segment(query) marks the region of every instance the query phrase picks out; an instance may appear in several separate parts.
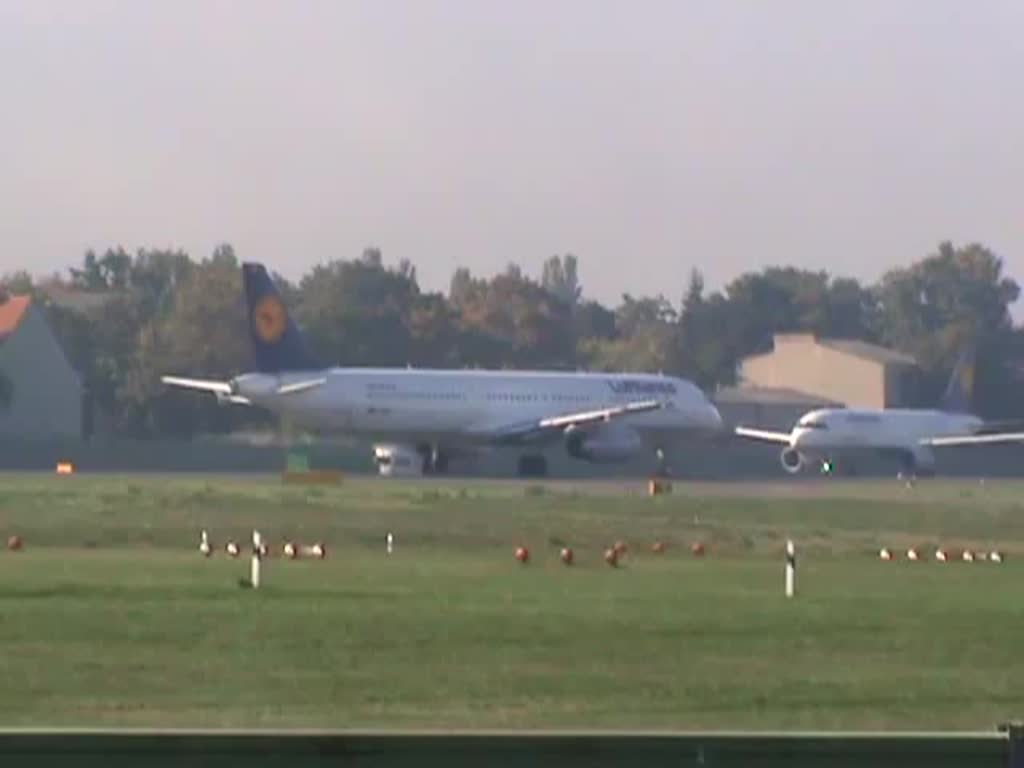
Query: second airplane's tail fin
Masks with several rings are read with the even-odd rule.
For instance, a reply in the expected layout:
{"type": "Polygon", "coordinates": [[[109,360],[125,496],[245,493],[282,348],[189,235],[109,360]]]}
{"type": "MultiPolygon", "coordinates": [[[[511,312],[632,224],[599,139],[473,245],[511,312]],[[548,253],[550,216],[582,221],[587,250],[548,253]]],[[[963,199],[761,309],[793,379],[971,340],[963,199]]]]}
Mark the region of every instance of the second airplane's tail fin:
{"type": "Polygon", "coordinates": [[[971,413],[972,406],[975,372],[975,352],[973,347],[967,347],[960,355],[942,399],[941,406],[944,411],[952,413],[971,413]]]}
{"type": "Polygon", "coordinates": [[[265,373],[277,373],[289,371],[307,371],[320,370],[323,366],[309,353],[302,335],[290,316],[277,289],[263,265],[254,263],[244,263],[242,267],[248,314],[248,323],[255,364],[258,371],[265,373]]]}

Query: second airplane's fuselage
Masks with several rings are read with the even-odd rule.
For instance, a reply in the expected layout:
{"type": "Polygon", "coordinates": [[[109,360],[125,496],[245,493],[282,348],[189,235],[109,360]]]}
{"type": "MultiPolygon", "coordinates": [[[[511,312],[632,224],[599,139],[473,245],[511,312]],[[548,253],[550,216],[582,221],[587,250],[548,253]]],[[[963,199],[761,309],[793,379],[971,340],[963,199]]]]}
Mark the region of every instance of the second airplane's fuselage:
{"type": "Polygon", "coordinates": [[[233,381],[238,393],[257,405],[288,416],[302,426],[379,438],[430,440],[471,435],[485,437],[492,430],[527,421],[650,400],[664,403],[660,410],[629,415],[616,422],[646,435],[719,430],[721,422],[718,412],[697,387],[684,380],[659,375],[397,369],[335,368],[327,370],[282,374],[244,374],[233,381]],[[325,379],[324,385],[291,394],[277,394],[279,385],[319,378],[325,379]]]}
{"type": "Polygon", "coordinates": [[[854,409],[825,409],[805,414],[792,431],[790,446],[806,456],[825,457],[848,452],[863,451],[917,451],[922,439],[971,435],[977,433],[983,422],[975,416],[931,410],[899,409],[876,410],[854,409]]]}

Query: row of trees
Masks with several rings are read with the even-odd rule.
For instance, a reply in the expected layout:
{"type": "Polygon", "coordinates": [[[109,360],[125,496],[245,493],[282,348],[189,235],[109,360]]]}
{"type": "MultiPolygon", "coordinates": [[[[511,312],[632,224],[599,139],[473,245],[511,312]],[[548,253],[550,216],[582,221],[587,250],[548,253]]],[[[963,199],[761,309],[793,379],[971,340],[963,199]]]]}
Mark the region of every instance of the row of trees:
{"type": "MultiPolygon", "coordinates": [[[[1013,326],[1008,309],[1020,293],[1016,282],[1003,274],[1001,261],[985,246],[941,244],[936,252],[905,268],[891,270],[874,286],[820,272],[779,266],[741,275],[719,291],[706,291],[700,271],[694,270],[678,296],[624,297],[615,309],[584,298],[576,256],[551,256],[536,279],[515,265],[488,279],[461,268],[454,273],[447,294],[421,290],[412,263],[386,264],[379,249],[369,248],[358,259],[329,261],[316,266],[296,284],[274,276],[317,355],[327,364],[495,367],[658,371],[690,377],[708,390],[733,383],[740,358],[769,349],[775,332],[811,331],[823,336],[864,339],[914,354],[922,366],[922,398],[935,398],[962,344],[970,341],[979,349],[978,406],[987,415],[1018,416],[1021,412],[1012,362],[1024,354],[1024,331],[1013,326]]],[[[101,423],[113,433],[136,436],[176,435],[233,429],[266,418],[252,411],[218,407],[206,399],[168,392],[158,381],[162,372],[229,377],[250,364],[238,258],[228,244],[198,262],[181,251],[111,249],[101,255],[88,251],[81,264],[59,278],[61,293],[76,295],[77,302],[56,301],[53,281],[44,287],[22,272],[4,280],[9,292],[33,292],[45,305],[55,331],[85,381],[101,423]]]]}

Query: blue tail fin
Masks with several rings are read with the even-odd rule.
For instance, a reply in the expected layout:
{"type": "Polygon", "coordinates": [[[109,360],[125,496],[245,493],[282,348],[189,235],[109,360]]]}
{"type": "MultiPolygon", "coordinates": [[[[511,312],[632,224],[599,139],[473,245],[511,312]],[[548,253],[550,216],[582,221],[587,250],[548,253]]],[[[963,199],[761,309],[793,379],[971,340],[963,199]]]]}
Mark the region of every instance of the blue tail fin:
{"type": "Polygon", "coordinates": [[[266,373],[319,370],[324,367],[310,355],[298,328],[291,319],[275,286],[263,265],[254,263],[244,263],[242,267],[248,314],[248,323],[255,364],[258,371],[266,373]]]}
{"type": "Polygon", "coordinates": [[[941,402],[942,409],[947,412],[954,413],[972,413],[972,405],[975,371],[975,353],[973,347],[968,347],[961,353],[941,402]]]}

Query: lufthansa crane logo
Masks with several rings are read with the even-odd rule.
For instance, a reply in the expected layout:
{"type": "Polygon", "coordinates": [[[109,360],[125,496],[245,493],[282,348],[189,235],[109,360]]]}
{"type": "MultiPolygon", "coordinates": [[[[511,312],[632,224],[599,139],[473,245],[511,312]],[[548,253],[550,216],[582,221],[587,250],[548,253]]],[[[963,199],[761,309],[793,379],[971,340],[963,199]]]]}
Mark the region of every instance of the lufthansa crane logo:
{"type": "Polygon", "coordinates": [[[284,308],[278,297],[271,295],[265,297],[258,302],[253,310],[252,317],[254,329],[259,339],[266,343],[273,343],[278,341],[284,334],[286,327],[286,316],[284,308]]]}

